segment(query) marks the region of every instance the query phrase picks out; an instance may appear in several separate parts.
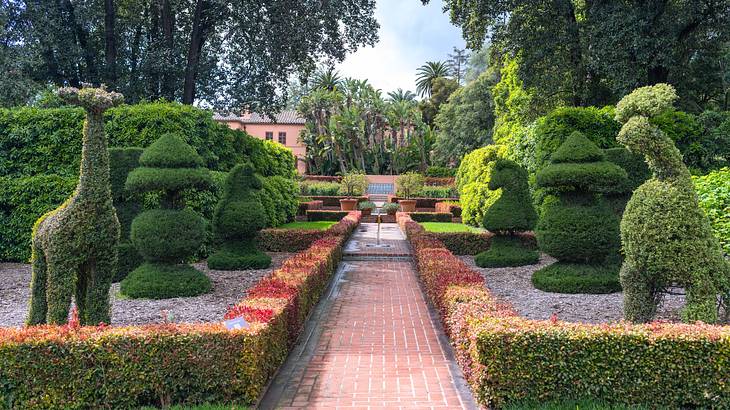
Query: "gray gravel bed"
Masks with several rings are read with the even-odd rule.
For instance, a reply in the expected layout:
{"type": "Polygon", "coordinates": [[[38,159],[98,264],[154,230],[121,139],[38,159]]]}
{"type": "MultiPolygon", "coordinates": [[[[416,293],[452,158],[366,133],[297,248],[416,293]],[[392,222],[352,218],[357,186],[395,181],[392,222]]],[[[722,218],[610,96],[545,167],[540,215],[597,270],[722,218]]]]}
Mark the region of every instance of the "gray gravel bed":
{"type": "MultiPolygon", "coordinates": [[[[554,258],[543,254],[538,264],[519,267],[503,268],[479,268],[474,263],[474,256],[464,256],[460,257],[465,263],[481,273],[487,286],[494,295],[512,304],[515,309],[521,316],[536,320],[548,320],[554,313],[561,321],[589,323],[602,323],[615,322],[622,319],[623,301],[623,292],[603,295],[579,294],[561,294],[544,292],[533,287],[531,280],[532,273],[546,266],[555,262],[554,258]]],[[[657,319],[675,321],[679,321],[679,311],[684,305],[684,295],[666,295],[659,309],[657,319]]]]}
{"type": "MultiPolygon", "coordinates": [[[[220,322],[227,309],[242,299],[248,289],[278,266],[293,253],[270,253],[273,263],[270,269],[239,271],[220,271],[208,269],[205,262],[195,263],[195,267],[203,272],[210,278],[213,285],[213,292],[195,297],[159,300],[141,299],[124,299],[119,294],[119,284],[113,284],[110,292],[112,303],[112,325],[135,325],[161,323],[166,320],[181,323],[220,322]]],[[[0,327],[22,326],[27,315],[30,292],[31,268],[29,264],[11,263],[0,263],[0,327]]]]}

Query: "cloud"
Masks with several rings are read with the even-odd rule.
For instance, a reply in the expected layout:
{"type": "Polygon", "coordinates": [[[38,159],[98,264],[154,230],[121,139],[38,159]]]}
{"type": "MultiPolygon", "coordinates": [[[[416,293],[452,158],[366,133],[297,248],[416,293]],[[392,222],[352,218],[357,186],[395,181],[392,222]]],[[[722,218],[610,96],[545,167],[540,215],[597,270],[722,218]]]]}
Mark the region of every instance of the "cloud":
{"type": "Polygon", "coordinates": [[[347,57],[337,68],[343,76],[361,79],[368,79],[370,83],[386,92],[400,88],[415,91],[416,69],[427,61],[445,60],[454,46],[464,48],[464,42],[459,29],[450,24],[448,15],[442,13],[442,0],[436,0],[425,6],[418,0],[378,0],[375,14],[381,26],[379,34],[381,40],[373,47],[363,48],[347,57]]]}

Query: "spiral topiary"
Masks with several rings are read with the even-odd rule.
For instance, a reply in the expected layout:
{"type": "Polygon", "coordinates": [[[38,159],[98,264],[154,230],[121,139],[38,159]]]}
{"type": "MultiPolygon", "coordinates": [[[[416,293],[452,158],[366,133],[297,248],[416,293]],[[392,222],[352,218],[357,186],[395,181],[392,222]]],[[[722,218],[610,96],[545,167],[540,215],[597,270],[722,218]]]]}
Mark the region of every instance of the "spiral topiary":
{"type": "Polygon", "coordinates": [[[255,248],[253,241],[258,231],[267,226],[267,215],[260,199],[260,192],[263,186],[261,181],[254,173],[254,168],[250,163],[236,165],[231,171],[226,179],[223,196],[216,208],[213,218],[213,226],[216,234],[223,242],[222,248],[208,258],[208,266],[212,269],[228,270],[245,269],[262,269],[270,266],[272,260],[269,256],[255,248]]]}
{"type": "Polygon", "coordinates": [[[501,194],[494,204],[485,213],[482,226],[497,235],[491,239],[490,249],[476,256],[475,263],[481,267],[494,267],[519,266],[537,263],[539,259],[538,251],[524,247],[520,238],[515,236],[516,232],[533,230],[537,219],[537,215],[532,204],[529,189],[527,172],[512,160],[498,159],[494,166],[489,183],[489,190],[501,189],[501,194]]]}
{"type": "MultiPolygon", "coordinates": [[[[616,253],[619,245],[618,219],[600,193],[611,191],[616,185],[624,184],[627,177],[626,172],[615,164],[605,160],[604,153],[581,133],[574,131],[553,154],[549,165],[537,173],[537,187],[549,189],[552,193],[543,203],[541,215],[536,230],[536,236],[540,249],[558,259],[560,264],[570,265],[571,276],[574,276],[576,264],[603,264],[608,256],[616,253]]],[[[551,267],[553,274],[561,265],[551,267]]],[[[535,275],[541,275],[539,270],[535,275]]]]}
{"type": "Polygon", "coordinates": [[[104,111],[121,103],[124,99],[121,94],[106,91],[105,87],[95,88],[85,85],[82,89],[72,88],[61,88],[58,95],[69,104],[82,106],[86,112],[83,134],[82,157],[78,184],[74,194],[58,208],[42,216],[34,225],[32,237],[32,269],[30,313],[27,322],[32,325],[45,323],[60,324],[67,322],[72,299],[74,295],[80,324],[93,325],[111,322],[109,291],[117,266],[117,250],[120,226],[113,206],[110,186],[109,157],[104,129],[104,111]]]}
{"type": "Polygon", "coordinates": [[[699,320],[710,323],[718,322],[718,300],[727,302],[730,291],[730,264],[724,259],[718,240],[713,236],[709,221],[700,209],[689,171],[684,164],[680,153],[670,138],[649,121],[654,117],[671,109],[677,96],[672,86],[665,84],[638,88],[617,104],[616,117],[623,125],[617,140],[633,152],[644,156],[654,176],[637,188],[628,203],[621,222],[621,238],[625,256],[620,275],[624,293],[624,317],[632,322],[647,322],[653,319],[663,294],[674,284],[686,288],[686,305],[682,313],[682,319],[689,322],[699,320]]]}
{"type": "Polygon", "coordinates": [[[200,248],[205,238],[205,221],[200,215],[185,206],[182,194],[184,190],[195,189],[200,190],[209,189],[212,183],[209,171],[202,167],[203,161],[193,148],[176,135],[165,134],[141,153],[139,160],[140,166],[129,173],[125,185],[127,191],[136,193],[159,192],[161,209],[149,210],[141,213],[131,222],[130,239],[145,262],[127,276],[121,283],[121,293],[129,297],[156,299],[196,295],[208,292],[211,288],[210,280],[203,274],[184,263],[200,248]]]}

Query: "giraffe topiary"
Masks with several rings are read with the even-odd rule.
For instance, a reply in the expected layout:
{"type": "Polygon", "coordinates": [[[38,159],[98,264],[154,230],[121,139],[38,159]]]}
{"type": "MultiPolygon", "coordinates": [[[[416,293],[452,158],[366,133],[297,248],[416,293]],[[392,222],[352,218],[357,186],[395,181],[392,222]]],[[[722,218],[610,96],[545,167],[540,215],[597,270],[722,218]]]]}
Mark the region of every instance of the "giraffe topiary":
{"type": "Polygon", "coordinates": [[[42,216],[34,226],[32,240],[32,295],[27,323],[32,325],[45,323],[60,324],[67,322],[72,298],[74,296],[81,324],[110,323],[109,289],[116,270],[120,227],[112,202],[109,172],[109,157],[103,119],[104,111],[121,103],[124,99],[121,94],[85,85],[81,88],[61,88],[58,95],[67,103],[83,107],[86,112],[83,134],[82,156],[79,181],[75,192],[58,208],[42,216]]]}
{"type": "Polygon", "coordinates": [[[689,322],[698,320],[713,323],[718,321],[718,296],[727,295],[730,290],[730,264],[724,259],[718,240],[713,236],[709,222],[698,205],[698,199],[688,170],[679,151],[670,138],[650,122],[651,118],[672,109],[674,101],[678,98],[674,88],[666,84],[639,88],[619,101],[616,111],[616,119],[623,124],[617,140],[632,152],[643,155],[654,176],[637,188],[628,203],[621,222],[621,236],[625,258],[620,275],[624,293],[624,317],[632,322],[646,322],[652,320],[663,295],[673,285],[684,287],[686,291],[686,305],[682,313],[682,319],[689,322]]]}

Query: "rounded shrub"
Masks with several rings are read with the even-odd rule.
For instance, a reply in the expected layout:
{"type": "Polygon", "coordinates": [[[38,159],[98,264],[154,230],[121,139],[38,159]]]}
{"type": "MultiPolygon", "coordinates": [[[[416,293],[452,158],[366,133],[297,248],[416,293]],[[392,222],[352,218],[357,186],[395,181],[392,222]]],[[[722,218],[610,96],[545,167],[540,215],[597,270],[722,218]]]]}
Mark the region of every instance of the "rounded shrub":
{"type": "Polygon", "coordinates": [[[606,264],[592,265],[579,263],[557,262],[534,273],[532,277],[533,287],[547,292],[573,294],[605,294],[618,292],[622,289],[619,280],[620,264],[606,264]]]}
{"type": "Polygon", "coordinates": [[[624,290],[624,316],[628,321],[647,322],[653,319],[662,296],[671,286],[683,286],[686,291],[686,305],[682,313],[683,320],[690,322],[699,320],[709,323],[718,322],[718,301],[727,300],[730,295],[730,264],[723,256],[719,243],[712,233],[709,221],[700,208],[689,171],[682,161],[682,156],[673,142],[651,119],[671,109],[677,97],[675,90],[667,84],[638,88],[617,104],[616,118],[624,124],[617,139],[634,153],[645,156],[653,177],[637,188],[628,203],[621,222],[621,236],[625,259],[619,276],[624,290]]]}
{"type": "Polygon", "coordinates": [[[212,285],[210,280],[206,275],[189,265],[174,265],[145,262],[132,272],[121,282],[120,288],[122,295],[132,298],[161,299],[196,296],[210,292],[212,285]]]}
{"type": "Polygon", "coordinates": [[[497,159],[506,157],[506,147],[497,145],[490,145],[476,150],[464,156],[457,171],[456,182],[462,207],[462,219],[464,223],[474,226],[480,226],[487,210],[497,199],[498,195],[488,187],[494,165],[497,159]]]}
{"type": "Polygon", "coordinates": [[[272,260],[270,256],[265,253],[258,250],[249,242],[230,242],[225,244],[216,252],[207,259],[207,264],[210,269],[223,270],[265,269],[271,266],[272,260]]]}
{"type": "Polygon", "coordinates": [[[527,247],[520,238],[513,236],[496,236],[491,239],[491,243],[489,249],[476,255],[474,260],[476,265],[483,268],[512,267],[536,264],[539,260],[540,255],[538,250],[527,247]]]}
{"type": "Polygon", "coordinates": [[[140,213],[134,220],[131,227],[131,239],[145,260],[157,262],[180,263],[193,254],[202,244],[205,238],[205,221],[196,213],[189,209],[176,210],[172,209],[154,209],[140,213]]]}

